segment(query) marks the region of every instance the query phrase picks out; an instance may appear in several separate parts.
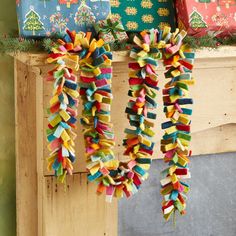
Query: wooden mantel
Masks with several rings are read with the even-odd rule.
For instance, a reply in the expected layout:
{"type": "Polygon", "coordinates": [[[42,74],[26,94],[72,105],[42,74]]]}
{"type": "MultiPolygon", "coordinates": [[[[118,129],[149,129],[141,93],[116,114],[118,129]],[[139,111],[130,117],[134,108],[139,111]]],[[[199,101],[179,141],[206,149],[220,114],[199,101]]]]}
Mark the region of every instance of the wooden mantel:
{"type": "MultiPolygon", "coordinates": [[[[48,106],[52,88],[52,83],[44,80],[45,75],[52,65],[45,64],[47,53],[18,53],[13,55],[15,59],[15,97],[16,119],[16,131],[17,209],[17,236],[62,236],[66,235],[77,236],[117,236],[117,201],[110,204],[105,203],[104,196],[95,196],[96,185],[87,183],[86,176],[85,159],[83,155],[83,148],[82,127],[78,124],[78,135],[76,151],[78,156],[75,165],[75,175],[68,178],[65,186],[58,184],[52,173],[47,171],[45,158],[49,155],[46,147],[45,128],[47,124],[47,115],[46,110],[48,106]]],[[[196,52],[196,58],[195,69],[193,73],[197,84],[190,89],[195,102],[193,109],[192,126],[192,147],[194,155],[236,151],[236,47],[221,47],[216,50],[203,49],[196,52]]],[[[112,115],[117,145],[115,152],[118,159],[124,159],[123,154],[122,141],[124,135],[122,131],[128,124],[124,111],[128,100],[127,92],[128,88],[127,64],[129,60],[127,52],[114,52],[113,92],[114,96],[112,115]]],[[[159,107],[156,124],[156,146],[154,158],[161,158],[162,156],[159,150],[159,142],[163,132],[160,128],[160,124],[165,120],[162,110],[162,99],[160,91],[158,98],[159,107]]],[[[165,69],[160,64],[160,88],[165,84],[163,73],[165,69]]]]}
{"type": "MultiPolygon", "coordinates": [[[[236,56],[236,46],[225,46],[223,47],[219,47],[218,49],[214,49],[206,48],[199,50],[196,51],[197,59],[205,59],[203,60],[209,59],[228,58],[235,58],[236,56]]],[[[45,62],[47,55],[46,53],[16,53],[11,55],[15,57],[15,58],[19,60],[25,64],[32,66],[45,66],[45,62]]],[[[113,52],[113,62],[124,62],[129,60],[127,51],[115,51],[117,52],[113,52]]]]}

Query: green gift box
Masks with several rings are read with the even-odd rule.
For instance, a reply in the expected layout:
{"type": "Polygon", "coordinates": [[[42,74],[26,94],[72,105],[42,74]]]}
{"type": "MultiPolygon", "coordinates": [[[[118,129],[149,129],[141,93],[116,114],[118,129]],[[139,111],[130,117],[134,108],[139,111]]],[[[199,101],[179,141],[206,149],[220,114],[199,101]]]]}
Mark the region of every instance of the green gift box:
{"type": "Polygon", "coordinates": [[[116,18],[112,18],[105,20],[101,20],[94,24],[95,31],[98,33],[100,39],[101,37],[104,41],[104,42],[112,44],[113,43],[117,42],[122,43],[127,41],[128,39],[128,35],[127,35],[123,25],[122,25],[121,21],[116,18]]]}
{"type": "Polygon", "coordinates": [[[110,0],[112,16],[120,19],[123,23],[126,31],[132,31],[134,32],[141,31],[153,28],[157,28],[162,29],[166,26],[170,26],[174,30],[176,25],[175,12],[174,4],[174,0],[131,0],[133,1],[127,0],[110,0]]]}

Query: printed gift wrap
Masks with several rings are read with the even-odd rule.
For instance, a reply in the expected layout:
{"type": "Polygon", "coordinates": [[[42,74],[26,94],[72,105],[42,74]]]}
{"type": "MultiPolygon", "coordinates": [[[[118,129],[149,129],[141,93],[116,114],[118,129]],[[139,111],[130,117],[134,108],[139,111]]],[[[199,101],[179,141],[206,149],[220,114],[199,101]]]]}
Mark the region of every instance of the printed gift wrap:
{"type": "Polygon", "coordinates": [[[218,34],[223,36],[229,34],[236,33],[236,0],[177,0],[176,3],[177,15],[179,28],[186,30],[188,34],[198,36],[202,36],[208,33],[218,34]]]}
{"type": "Polygon", "coordinates": [[[166,26],[170,26],[174,31],[175,27],[175,21],[174,0],[111,0],[111,11],[113,16],[120,18],[125,27],[126,31],[142,31],[148,29],[155,28],[159,28],[163,29],[165,25],[166,26]]]}
{"type": "Polygon", "coordinates": [[[94,25],[95,30],[98,34],[100,39],[101,37],[104,41],[104,42],[108,43],[121,42],[119,43],[125,42],[128,40],[128,36],[120,20],[118,20],[115,18],[110,18],[112,19],[102,20],[98,22],[94,25]]]}
{"type": "Polygon", "coordinates": [[[64,34],[66,29],[80,31],[91,31],[93,28],[93,23],[97,22],[97,21],[106,19],[110,12],[110,4],[109,0],[16,0],[18,20],[19,30],[19,35],[26,37],[40,37],[49,36],[53,33],[59,33],[64,34]]]}

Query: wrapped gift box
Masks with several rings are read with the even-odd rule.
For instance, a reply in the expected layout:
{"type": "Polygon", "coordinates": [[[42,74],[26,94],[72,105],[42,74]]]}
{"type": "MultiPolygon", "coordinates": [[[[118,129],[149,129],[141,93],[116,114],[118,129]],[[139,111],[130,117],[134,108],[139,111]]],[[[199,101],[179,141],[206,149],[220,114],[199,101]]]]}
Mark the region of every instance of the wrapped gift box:
{"type": "Polygon", "coordinates": [[[121,21],[116,18],[110,18],[112,19],[102,20],[97,22],[94,26],[96,32],[98,33],[99,37],[100,38],[101,38],[107,43],[112,43],[110,44],[117,42],[122,43],[128,41],[128,36],[121,21]]]}
{"type": "Polygon", "coordinates": [[[135,32],[153,28],[159,28],[163,29],[165,25],[166,26],[171,26],[175,30],[175,15],[174,4],[173,0],[131,0],[133,1],[127,0],[111,0],[111,10],[113,17],[117,17],[123,22],[124,26],[127,31],[133,31],[135,32]]]}
{"type": "Polygon", "coordinates": [[[236,33],[236,0],[177,0],[176,3],[177,15],[177,19],[179,28],[184,29],[187,31],[189,35],[202,36],[208,33],[214,34],[215,35],[219,35],[223,36],[229,34],[236,33]]]}
{"type": "Polygon", "coordinates": [[[71,30],[82,31],[91,31],[93,28],[93,23],[102,20],[106,19],[110,12],[110,4],[109,0],[17,0],[16,5],[17,5],[17,9],[19,32],[20,36],[27,37],[42,37],[49,36],[55,33],[59,33],[63,34],[67,28],[71,30]]]}

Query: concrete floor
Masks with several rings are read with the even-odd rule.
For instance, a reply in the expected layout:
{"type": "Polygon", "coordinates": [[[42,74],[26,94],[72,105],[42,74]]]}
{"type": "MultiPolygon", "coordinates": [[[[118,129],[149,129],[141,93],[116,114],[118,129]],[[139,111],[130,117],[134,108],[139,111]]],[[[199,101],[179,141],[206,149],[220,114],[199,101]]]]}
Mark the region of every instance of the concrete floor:
{"type": "Polygon", "coordinates": [[[196,157],[192,157],[190,166],[191,170],[192,178],[189,182],[191,186],[191,189],[187,203],[187,215],[182,217],[178,215],[175,228],[172,220],[166,223],[162,217],[160,206],[161,206],[160,186],[159,181],[160,171],[167,166],[160,160],[155,160],[151,167],[149,180],[144,183],[138,194],[129,200],[125,199],[121,200],[119,204],[119,236],[209,236],[236,236],[236,153],[227,153],[229,154],[212,155],[196,157]]]}

